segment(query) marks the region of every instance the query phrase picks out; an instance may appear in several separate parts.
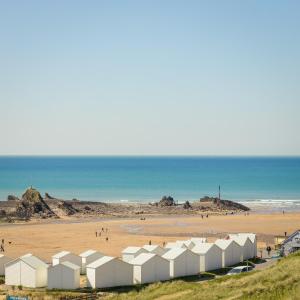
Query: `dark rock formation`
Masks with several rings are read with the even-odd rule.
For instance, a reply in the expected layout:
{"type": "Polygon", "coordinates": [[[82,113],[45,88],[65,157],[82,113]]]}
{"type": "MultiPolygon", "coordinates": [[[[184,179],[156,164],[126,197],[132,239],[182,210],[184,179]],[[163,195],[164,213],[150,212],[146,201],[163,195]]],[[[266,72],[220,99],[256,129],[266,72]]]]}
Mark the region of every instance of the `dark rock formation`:
{"type": "Polygon", "coordinates": [[[35,189],[31,187],[31,188],[27,189],[23,195],[20,201],[17,205],[16,209],[16,213],[18,217],[24,218],[28,219],[34,215],[38,215],[41,217],[51,217],[56,216],[55,214],[41,196],[39,192],[35,189]]]}
{"type": "Polygon", "coordinates": [[[163,207],[166,206],[175,206],[176,204],[173,198],[170,196],[166,197],[168,196],[163,196],[163,198],[159,201],[158,205],[163,207]]]}
{"type": "Polygon", "coordinates": [[[189,201],[186,201],[183,206],[184,209],[188,209],[192,208],[192,207],[189,201]]]}
{"type": "Polygon", "coordinates": [[[7,198],[8,201],[18,201],[21,200],[17,197],[13,195],[8,195],[7,198]]]}
{"type": "Polygon", "coordinates": [[[211,203],[215,205],[217,207],[221,209],[234,210],[248,211],[251,209],[246,206],[236,202],[228,200],[220,200],[219,198],[204,196],[206,197],[204,197],[200,199],[200,203],[211,203]]]}
{"type": "Polygon", "coordinates": [[[45,200],[49,199],[53,200],[57,199],[51,196],[50,195],[50,194],[46,192],[45,195],[45,200]]]}
{"type": "Polygon", "coordinates": [[[60,201],[58,205],[58,208],[62,210],[67,214],[65,215],[73,215],[79,211],[73,207],[72,204],[65,201],[60,201]]]}

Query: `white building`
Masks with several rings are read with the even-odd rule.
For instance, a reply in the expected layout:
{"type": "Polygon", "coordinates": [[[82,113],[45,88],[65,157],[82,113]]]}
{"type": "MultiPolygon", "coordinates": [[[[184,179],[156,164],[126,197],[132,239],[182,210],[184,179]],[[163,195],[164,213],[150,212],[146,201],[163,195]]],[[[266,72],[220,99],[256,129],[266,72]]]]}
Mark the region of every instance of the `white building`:
{"type": "Polygon", "coordinates": [[[239,235],[237,236],[233,236],[231,239],[238,243],[242,248],[242,260],[246,260],[252,258],[253,258],[253,244],[250,239],[250,238],[245,235],[239,235]]]}
{"type": "Polygon", "coordinates": [[[177,240],[176,243],[180,248],[187,249],[191,249],[196,245],[190,240],[177,240]]]}
{"type": "Polygon", "coordinates": [[[5,273],[5,264],[6,264],[13,260],[13,259],[10,258],[2,254],[0,254],[0,274],[2,277],[5,273]]]}
{"type": "Polygon", "coordinates": [[[87,280],[87,286],[94,288],[101,288],[122,286],[133,285],[133,265],[129,263],[123,261],[117,258],[108,256],[103,256],[103,257],[86,266],[87,280]]]}
{"type": "Polygon", "coordinates": [[[165,246],[164,248],[170,250],[168,249],[176,248],[180,247],[177,242],[168,242],[165,246]]]}
{"type": "Polygon", "coordinates": [[[202,243],[206,243],[207,242],[207,238],[203,237],[198,237],[196,238],[191,238],[190,240],[195,244],[202,243]]]}
{"type": "Polygon", "coordinates": [[[226,267],[231,266],[238,263],[242,261],[242,247],[235,242],[234,240],[230,239],[227,240],[223,239],[219,239],[215,241],[215,244],[222,249],[222,268],[226,267]]]}
{"type": "Polygon", "coordinates": [[[81,257],[68,251],[62,251],[52,256],[52,265],[54,266],[63,262],[65,262],[67,261],[72,263],[80,267],[81,269],[81,261],[82,261],[81,257]]]}
{"type": "Polygon", "coordinates": [[[5,265],[5,285],[14,285],[16,286],[21,285],[25,287],[35,288],[39,287],[43,287],[47,286],[47,273],[48,265],[44,262],[31,254],[27,254],[16,259],[10,262],[5,265]]]}
{"type": "Polygon", "coordinates": [[[200,261],[199,256],[195,253],[188,249],[180,248],[173,248],[163,255],[162,257],[166,259],[170,262],[170,277],[173,278],[187,276],[195,275],[199,273],[200,267],[200,261]]]}
{"type": "Polygon", "coordinates": [[[161,281],[170,280],[170,265],[169,261],[160,256],[153,253],[143,253],[138,256],[129,262],[134,266],[133,271],[134,273],[133,280],[135,284],[141,284],[161,281]]]}
{"type": "Polygon", "coordinates": [[[168,250],[159,246],[160,245],[144,245],[143,247],[147,252],[156,254],[161,256],[167,252],[168,250]]]}
{"type": "Polygon", "coordinates": [[[50,266],[48,269],[48,289],[75,289],[80,288],[80,268],[79,266],[67,261],[61,263],[54,266],[50,266]]]}
{"type": "Polygon", "coordinates": [[[239,233],[235,234],[229,234],[229,238],[234,238],[232,237],[237,236],[241,237],[244,236],[249,238],[252,243],[252,257],[256,257],[257,255],[257,239],[256,234],[252,233],[239,233]]]}
{"type": "Polygon", "coordinates": [[[199,255],[200,263],[200,272],[210,271],[215,270],[222,268],[222,253],[223,253],[222,249],[215,244],[211,243],[199,243],[191,250],[194,252],[199,255]]]}
{"type": "Polygon", "coordinates": [[[86,265],[87,265],[95,261],[104,256],[105,255],[95,250],[87,250],[79,255],[81,258],[81,274],[86,274],[86,265]]]}
{"type": "Polygon", "coordinates": [[[122,252],[122,260],[126,262],[130,262],[133,259],[139,255],[143,253],[148,253],[148,251],[141,247],[131,247],[133,246],[125,248],[122,252]]]}

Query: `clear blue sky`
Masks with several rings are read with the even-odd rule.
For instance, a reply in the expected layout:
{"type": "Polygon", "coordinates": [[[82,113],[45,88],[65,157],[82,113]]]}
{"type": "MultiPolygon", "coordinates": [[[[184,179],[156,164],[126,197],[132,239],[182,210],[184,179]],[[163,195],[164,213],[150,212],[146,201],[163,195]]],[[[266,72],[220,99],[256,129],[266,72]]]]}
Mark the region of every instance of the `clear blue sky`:
{"type": "Polygon", "coordinates": [[[78,1],[26,1],[0,0],[0,154],[109,154],[235,155],[300,155],[300,1],[78,1]]]}

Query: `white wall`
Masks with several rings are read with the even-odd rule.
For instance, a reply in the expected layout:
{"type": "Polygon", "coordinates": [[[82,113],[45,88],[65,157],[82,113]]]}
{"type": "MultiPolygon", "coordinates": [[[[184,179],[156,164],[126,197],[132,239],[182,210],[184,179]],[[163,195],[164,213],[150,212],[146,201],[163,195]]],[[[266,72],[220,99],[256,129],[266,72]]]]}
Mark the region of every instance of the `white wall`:
{"type": "Polygon", "coordinates": [[[87,277],[87,284],[89,287],[96,288],[115,287],[120,286],[133,285],[133,265],[126,262],[121,261],[118,259],[114,259],[110,261],[96,268],[97,269],[86,267],[87,277]]]}
{"type": "Polygon", "coordinates": [[[6,256],[1,256],[0,259],[0,274],[1,276],[5,275],[5,264],[11,261],[12,261],[12,259],[6,256]]]}
{"type": "Polygon", "coordinates": [[[48,288],[51,289],[76,289],[80,287],[80,269],[75,270],[62,265],[55,265],[57,266],[49,267],[48,270],[48,288]]]}
{"type": "Polygon", "coordinates": [[[161,258],[161,257],[156,255],[156,256],[149,260],[141,266],[134,266],[134,283],[142,284],[145,283],[149,283],[153,282],[169,280],[170,278],[170,262],[165,259],[161,258]]]}
{"type": "Polygon", "coordinates": [[[21,271],[21,264],[19,260],[18,262],[17,262],[5,267],[5,284],[8,285],[14,285],[16,286],[21,285],[21,274],[20,269],[21,271]]]}
{"type": "Polygon", "coordinates": [[[81,265],[81,274],[86,274],[86,266],[91,263],[104,256],[101,253],[97,252],[94,253],[86,257],[82,257],[81,260],[82,258],[81,265]]]}

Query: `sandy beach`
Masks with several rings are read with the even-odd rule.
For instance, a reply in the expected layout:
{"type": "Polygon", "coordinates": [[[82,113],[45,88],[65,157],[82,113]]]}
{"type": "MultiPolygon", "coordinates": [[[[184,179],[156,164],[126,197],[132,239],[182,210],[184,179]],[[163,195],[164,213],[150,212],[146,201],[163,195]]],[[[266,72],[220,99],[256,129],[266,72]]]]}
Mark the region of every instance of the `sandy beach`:
{"type": "Polygon", "coordinates": [[[235,215],[211,216],[203,219],[199,216],[177,216],[147,217],[145,221],[138,218],[130,219],[78,220],[70,218],[53,221],[34,221],[24,224],[0,224],[0,238],[5,240],[5,253],[13,258],[29,252],[42,258],[49,262],[52,255],[62,250],[68,250],[78,254],[88,249],[96,249],[108,255],[120,256],[121,250],[127,246],[141,246],[150,242],[161,245],[165,242],[188,238],[194,236],[206,236],[210,242],[219,237],[224,237],[226,233],[239,232],[255,232],[258,236],[258,247],[263,248],[274,243],[274,235],[283,235],[285,231],[289,234],[300,228],[300,213],[250,213],[250,215],[240,214],[235,215]],[[96,236],[96,231],[101,232],[101,236],[96,236]]]}

